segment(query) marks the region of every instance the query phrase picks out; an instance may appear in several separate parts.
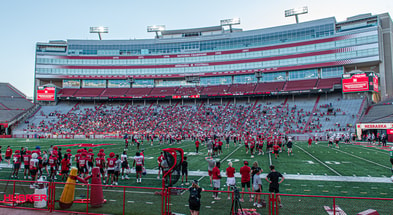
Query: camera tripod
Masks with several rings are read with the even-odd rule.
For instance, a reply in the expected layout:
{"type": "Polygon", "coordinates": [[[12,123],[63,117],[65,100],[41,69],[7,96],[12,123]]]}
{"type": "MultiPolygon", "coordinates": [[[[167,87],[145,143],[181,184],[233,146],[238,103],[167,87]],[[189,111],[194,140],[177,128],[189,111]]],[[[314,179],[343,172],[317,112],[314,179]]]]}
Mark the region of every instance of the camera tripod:
{"type": "Polygon", "coordinates": [[[239,209],[240,210],[242,215],[243,213],[244,215],[244,212],[241,205],[240,200],[240,194],[238,188],[235,186],[231,186],[232,190],[233,188],[234,193],[234,197],[231,208],[230,213],[230,215],[238,214],[239,209]]]}

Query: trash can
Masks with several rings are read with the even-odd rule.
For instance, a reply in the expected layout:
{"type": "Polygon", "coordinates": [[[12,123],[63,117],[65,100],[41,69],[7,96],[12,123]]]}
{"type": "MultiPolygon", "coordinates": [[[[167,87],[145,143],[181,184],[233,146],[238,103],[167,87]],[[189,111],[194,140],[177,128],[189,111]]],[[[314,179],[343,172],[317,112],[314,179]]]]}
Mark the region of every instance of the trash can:
{"type": "MultiPolygon", "coordinates": [[[[37,180],[36,185],[36,186],[34,194],[42,195],[46,195],[47,196],[47,183],[42,183],[45,182],[46,182],[46,177],[42,176],[37,180]]],[[[46,199],[40,198],[40,201],[35,201],[34,203],[34,207],[37,208],[43,208],[47,207],[47,198],[46,199]]]]}

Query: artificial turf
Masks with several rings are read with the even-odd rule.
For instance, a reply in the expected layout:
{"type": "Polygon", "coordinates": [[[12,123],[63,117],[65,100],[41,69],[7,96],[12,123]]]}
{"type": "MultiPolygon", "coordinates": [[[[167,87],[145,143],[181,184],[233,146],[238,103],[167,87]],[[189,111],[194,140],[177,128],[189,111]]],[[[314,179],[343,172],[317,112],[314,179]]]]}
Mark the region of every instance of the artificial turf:
{"type": "MultiPolygon", "coordinates": [[[[324,205],[333,206],[332,198],[319,198],[284,196],[288,194],[354,197],[365,197],[388,198],[393,196],[393,188],[391,183],[378,183],[372,181],[373,177],[384,178],[388,179],[391,175],[388,152],[375,147],[340,144],[340,149],[328,148],[326,142],[322,142],[309,148],[305,142],[296,142],[294,146],[294,155],[289,157],[284,150],[276,160],[272,154],[256,155],[252,158],[250,154],[246,154],[244,146],[235,145],[231,142],[229,149],[223,148],[223,153],[214,159],[222,161],[221,170],[223,176],[228,161],[232,161],[237,173],[245,160],[251,164],[256,160],[264,171],[262,177],[268,173],[269,165],[273,163],[278,171],[288,176],[280,187],[280,193],[284,195],[283,200],[284,208],[280,209],[280,214],[310,214],[310,211],[315,211],[311,214],[322,214],[324,205]],[[297,180],[296,175],[305,177],[310,176],[349,176],[354,178],[363,177],[370,177],[371,181],[361,182],[319,180],[297,180]]],[[[145,149],[145,167],[150,170],[157,170],[157,158],[163,148],[172,147],[183,148],[187,157],[189,171],[197,171],[189,176],[189,181],[196,179],[200,181],[200,186],[207,190],[211,190],[209,179],[206,175],[207,165],[205,159],[208,150],[202,145],[198,154],[194,153],[196,148],[192,141],[185,141],[181,144],[165,145],[159,145],[155,141],[153,146],[145,142],[141,149],[145,149]]],[[[15,150],[23,146],[30,149],[40,146],[42,151],[48,149],[50,145],[61,145],[87,143],[100,144],[115,144],[96,147],[92,147],[95,154],[102,147],[107,155],[112,151],[118,154],[122,153],[124,146],[123,140],[91,140],[15,139],[1,139],[0,143],[3,147],[3,154],[8,144],[15,150]]],[[[152,190],[132,188],[126,188],[125,197],[125,206],[126,214],[161,214],[161,195],[154,195],[160,190],[152,190]]],[[[393,211],[393,207],[384,201],[337,199],[336,203],[349,214],[355,214],[365,209],[374,207],[381,214],[389,214],[393,211]]],[[[108,187],[104,189],[104,196],[107,202],[102,208],[96,209],[89,207],[89,212],[111,214],[121,214],[123,210],[123,188],[108,187]]],[[[221,200],[214,201],[209,192],[203,192],[202,199],[202,210],[211,214],[222,214],[229,213],[232,201],[226,200],[227,194],[221,193],[221,200]]],[[[148,174],[144,177],[142,185],[135,182],[135,174],[131,173],[131,180],[119,180],[119,186],[141,186],[159,189],[163,186],[156,174],[148,174]]],[[[182,192],[182,195],[174,195],[170,197],[171,210],[180,213],[188,213],[188,192],[182,192]]],[[[75,198],[86,198],[86,187],[77,186],[75,198]]],[[[70,210],[75,211],[86,211],[86,204],[74,204],[70,210]]],[[[3,168],[0,172],[0,179],[8,179],[11,169],[3,168]]],[[[28,188],[21,186],[16,186],[16,192],[23,193],[34,192],[28,188]]],[[[6,190],[3,181],[0,185],[0,191],[7,193],[14,192],[9,184],[6,190]]],[[[131,158],[135,155],[136,147],[131,145],[127,154],[131,158]]],[[[56,200],[60,197],[63,185],[56,185],[56,200]]],[[[80,146],[63,146],[63,154],[66,148],[70,148],[73,155],[80,146]]],[[[221,181],[221,190],[227,190],[225,176],[221,181]]],[[[253,208],[252,204],[247,201],[242,204],[243,208],[253,208]]],[[[268,183],[263,179],[263,192],[267,192],[268,183]]],[[[179,182],[174,186],[186,188],[190,186],[179,182]]],[[[256,210],[263,214],[267,213],[267,208],[256,210]]],[[[237,186],[240,187],[240,178],[237,178],[237,186]]]]}

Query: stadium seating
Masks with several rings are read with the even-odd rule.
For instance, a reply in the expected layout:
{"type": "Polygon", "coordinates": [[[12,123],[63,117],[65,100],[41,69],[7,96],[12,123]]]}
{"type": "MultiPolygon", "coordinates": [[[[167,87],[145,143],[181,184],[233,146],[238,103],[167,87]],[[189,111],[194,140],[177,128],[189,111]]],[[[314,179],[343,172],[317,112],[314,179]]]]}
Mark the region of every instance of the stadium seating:
{"type": "Polygon", "coordinates": [[[203,88],[204,87],[197,86],[193,86],[195,87],[179,87],[176,92],[176,95],[184,96],[195,95],[199,95],[201,92],[203,88]]]}
{"type": "Polygon", "coordinates": [[[58,93],[59,97],[71,97],[79,90],[77,89],[72,89],[64,88],[66,89],[61,89],[58,93]]]}
{"type": "Polygon", "coordinates": [[[123,97],[127,94],[125,93],[130,89],[128,88],[107,88],[102,92],[101,97],[123,97]]]}
{"type": "Polygon", "coordinates": [[[170,96],[174,95],[178,87],[156,87],[154,88],[153,88],[149,95],[150,96],[170,96]]]}
{"type": "Polygon", "coordinates": [[[141,97],[148,96],[152,90],[154,88],[130,88],[126,93],[125,95],[131,97],[141,97]]]}
{"type": "MultiPolygon", "coordinates": [[[[120,133],[131,133],[135,131],[140,131],[146,135],[154,133],[158,136],[166,136],[171,135],[175,138],[217,134],[244,135],[246,131],[252,134],[271,133],[293,135],[305,135],[310,132],[321,135],[327,132],[347,132],[349,123],[353,125],[356,121],[356,116],[362,103],[362,99],[342,100],[340,94],[333,94],[319,98],[313,96],[301,96],[282,98],[266,98],[261,100],[253,99],[249,102],[244,101],[235,103],[232,99],[222,103],[218,102],[208,103],[204,102],[197,104],[190,103],[182,105],[180,100],[176,103],[166,103],[158,104],[154,102],[144,105],[125,103],[69,103],[61,102],[56,106],[44,107],[31,118],[27,124],[14,129],[15,132],[50,134],[78,135],[120,133]]],[[[129,88],[127,94],[131,91],[133,96],[158,95],[160,89],[170,89],[173,93],[174,88],[158,88],[151,94],[152,88],[129,88]]],[[[222,90],[208,87],[208,92],[225,92],[222,90]]],[[[278,82],[283,86],[285,82],[278,82]]]]}
{"type": "Polygon", "coordinates": [[[208,86],[204,87],[201,93],[201,95],[214,95],[227,94],[229,89],[230,85],[220,85],[218,86],[208,86]]]}
{"type": "Polygon", "coordinates": [[[332,89],[334,85],[339,84],[341,84],[341,78],[332,78],[328,79],[319,79],[319,81],[317,85],[317,89],[332,89]]]}
{"type": "Polygon", "coordinates": [[[250,83],[252,84],[232,84],[228,90],[228,93],[236,95],[241,95],[251,93],[253,93],[255,89],[256,85],[255,83],[250,83]]]}
{"type": "Polygon", "coordinates": [[[76,97],[99,97],[104,90],[104,88],[82,88],[80,89],[76,92],[75,93],[73,96],[76,97]]]}
{"type": "Polygon", "coordinates": [[[261,82],[263,83],[258,83],[254,91],[256,93],[276,92],[281,91],[283,89],[285,82],[261,82]]]}
{"type": "Polygon", "coordinates": [[[318,79],[310,79],[308,80],[304,80],[288,81],[283,90],[286,91],[290,91],[307,90],[314,89],[314,88],[316,85],[318,79]]]}

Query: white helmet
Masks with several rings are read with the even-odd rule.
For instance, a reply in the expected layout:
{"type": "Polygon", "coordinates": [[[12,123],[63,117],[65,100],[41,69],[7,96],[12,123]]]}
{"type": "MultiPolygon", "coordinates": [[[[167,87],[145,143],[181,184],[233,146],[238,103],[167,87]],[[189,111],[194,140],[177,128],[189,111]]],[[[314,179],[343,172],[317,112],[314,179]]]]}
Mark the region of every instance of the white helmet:
{"type": "Polygon", "coordinates": [[[39,156],[38,155],[37,153],[33,153],[32,156],[33,159],[35,159],[39,156]]]}

